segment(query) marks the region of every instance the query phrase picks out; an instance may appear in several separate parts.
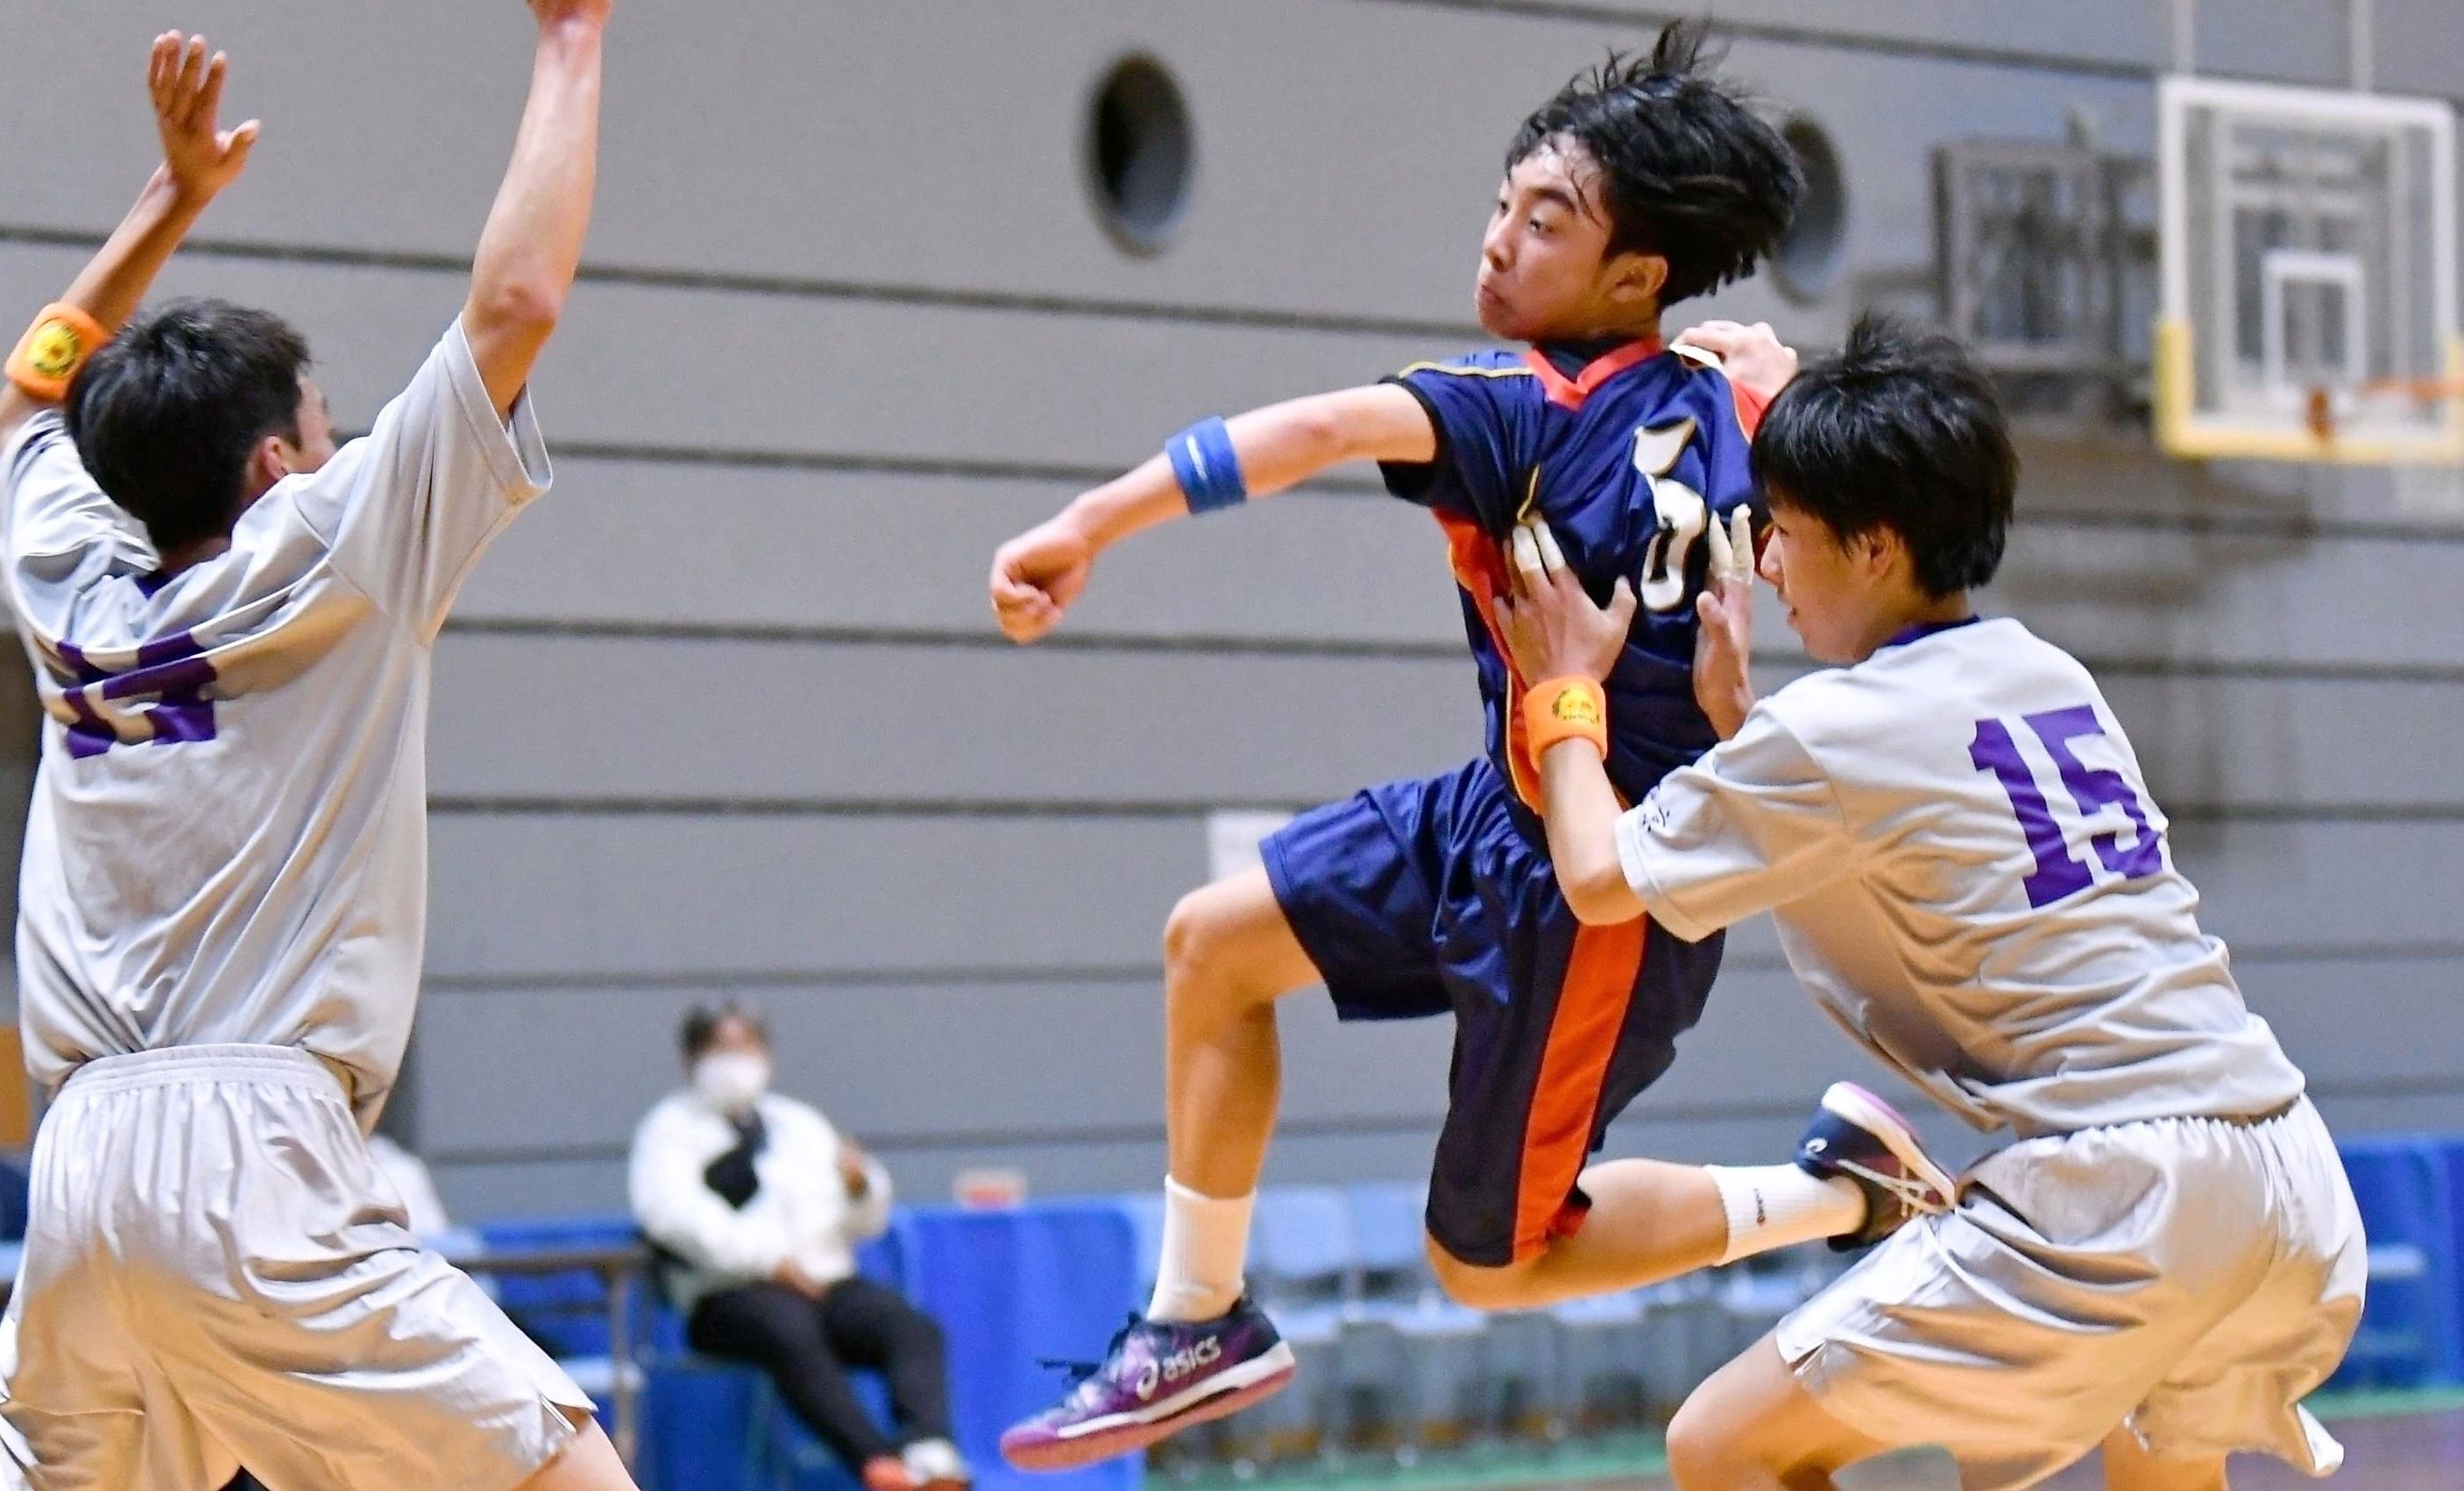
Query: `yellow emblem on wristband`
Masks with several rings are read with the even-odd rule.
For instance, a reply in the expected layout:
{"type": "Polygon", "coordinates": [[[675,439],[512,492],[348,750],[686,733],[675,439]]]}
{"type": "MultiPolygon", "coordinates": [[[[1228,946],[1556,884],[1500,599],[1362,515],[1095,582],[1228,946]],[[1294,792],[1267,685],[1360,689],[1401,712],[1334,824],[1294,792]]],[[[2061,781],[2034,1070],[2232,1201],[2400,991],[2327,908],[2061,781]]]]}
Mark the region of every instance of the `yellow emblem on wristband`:
{"type": "Polygon", "coordinates": [[[88,350],[78,330],[64,319],[50,319],[34,328],[28,340],[27,357],[30,366],[37,376],[47,379],[64,379],[73,374],[81,364],[88,350]]]}
{"type": "Polygon", "coordinates": [[[56,302],[44,308],[7,359],[6,373],[10,382],[35,399],[57,403],[65,398],[70,384],[86,361],[109,340],[109,332],[91,316],[72,303],[56,302]]]}
{"type": "Polygon", "coordinates": [[[1551,715],[1557,720],[1571,726],[1589,728],[1601,726],[1605,720],[1597,698],[1592,691],[1576,687],[1559,689],[1550,705],[1551,715]]]}

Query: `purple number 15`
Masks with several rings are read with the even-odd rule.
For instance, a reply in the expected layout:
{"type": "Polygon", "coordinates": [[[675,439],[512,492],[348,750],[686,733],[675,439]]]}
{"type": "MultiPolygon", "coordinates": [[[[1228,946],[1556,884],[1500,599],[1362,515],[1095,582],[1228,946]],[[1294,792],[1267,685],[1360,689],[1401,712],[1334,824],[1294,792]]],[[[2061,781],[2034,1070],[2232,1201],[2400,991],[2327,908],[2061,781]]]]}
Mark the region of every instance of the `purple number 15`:
{"type": "MultiPolygon", "coordinates": [[[[2063,782],[2082,817],[2091,819],[2107,806],[2120,806],[2136,832],[2131,845],[2122,847],[2118,828],[2093,835],[2090,843],[2107,871],[2126,879],[2156,873],[2163,867],[2162,846],[2128,781],[2118,772],[2085,766],[2070,747],[2074,738],[2105,734],[2092,707],[2079,706],[2020,717],[2056,762],[2063,782]]],[[[2035,871],[2023,882],[2032,907],[2040,909],[2089,888],[2095,881],[2091,867],[2073,855],[2031,768],[2019,754],[2011,728],[1999,718],[1978,720],[1969,752],[1977,770],[1994,773],[2010,800],[2035,860],[2035,871]]]]}

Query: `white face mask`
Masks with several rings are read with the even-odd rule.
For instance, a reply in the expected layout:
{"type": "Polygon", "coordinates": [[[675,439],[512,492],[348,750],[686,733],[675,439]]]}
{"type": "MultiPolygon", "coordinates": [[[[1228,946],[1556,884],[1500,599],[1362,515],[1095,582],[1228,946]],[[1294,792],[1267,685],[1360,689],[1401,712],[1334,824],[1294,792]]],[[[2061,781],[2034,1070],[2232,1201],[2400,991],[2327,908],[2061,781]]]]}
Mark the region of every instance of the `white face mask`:
{"type": "Polygon", "coordinates": [[[737,1112],[750,1107],[766,1093],[772,1078],[772,1063],[767,1057],[756,1054],[721,1051],[701,1057],[692,1068],[692,1084],[696,1093],[720,1111],[737,1112]]]}

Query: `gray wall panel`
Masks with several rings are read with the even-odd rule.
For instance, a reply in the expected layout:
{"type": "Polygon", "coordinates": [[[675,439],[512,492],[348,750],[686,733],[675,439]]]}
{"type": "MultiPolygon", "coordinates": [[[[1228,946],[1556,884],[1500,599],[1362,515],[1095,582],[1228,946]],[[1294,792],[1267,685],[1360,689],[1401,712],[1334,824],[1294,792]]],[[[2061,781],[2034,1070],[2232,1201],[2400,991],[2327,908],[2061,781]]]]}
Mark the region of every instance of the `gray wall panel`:
{"type": "Polygon", "coordinates": [[[1344,795],[1372,780],[1453,768],[1481,750],[1481,713],[1469,666],[1450,660],[1083,652],[979,647],[456,636],[439,646],[430,791],[444,797],[619,800],[649,800],[1147,802],[1262,801],[1298,804],[1344,795]],[[572,722],[585,733],[570,749],[543,752],[525,723],[572,722]]]}
{"type": "MultiPolygon", "coordinates": [[[[1159,982],[1151,977],[1059,981],[803,985],[754,991],[773,1028],[782,1089],[817,1103],[849,1128],[882,1142],[920,1143],[996,1133],[1067,1140],[1161,1124],[1162,1002],[1159,982]],[[1089,1062],[1108,1072],[1100,1085],[1084,1080],[1089,1062]]],[[[458,990],[431,995],[421,1015],[429,1057],[418,1071],[428,1116],[424,1139],[447,1154],[620,1143],[650,1103],[679,1081],[672,1037],[684,1010],[731,992],[719,987],[458,990]],[[567,1081],[541,1083],[538,1073],[567,1073],[567,1081]]],[[[1338,1026],[1322,993],[1310,989],[1284,1001],[1280,1017],[1287,1050],[1285,1113],[1299,1126],[1431,1119],[1442,1109],[1450,1026],[1442,1020],[1338,1026]]]]}
{"type": "MultiPolygon", "coordinates": [[[[454,613],[459,621],[991,634],[985,581],[997,545],[1059,510],[1080,488],[1064,481],[680,465],[577,457],[560,461],[558,489],[502,535],[467,586],[454,613]]],[[[1441,532],[1424,512],[1401,501],[1351,493],[1340,495],[1288,494],[1236,514],[1157,529],[1108,554],[1058,637],[1226,640],[1460,647],[1464,629],[1441,532]]]]}
{"type": "Polygon", "coordinates": [[[2176,663],[2456,670],[2464,674],[2464,542],[2423,542],[2419,538],[2279,536],[2198,531],[2091,528],[2051,522],[2020,526],[1990,600],[1995,608],[2022,616],[2040,635],[2091,659],[2161,659],[2176,663]]]}
{"type": "MultiPolygon", "coordinates": [[[[1207,874],[1202,828],[1195,818],[816,816],[622,814],[451,815],[434,822],[429,974],[460,985],[546,979],[605,983],[612,977],[750,978],[822,974],[1159,968],[1160,928],[1175,899],[1207,874]]],[[[2464,829],[2450,822],[2368,822],[2178,823],[2177,859],[2204,888],[2204,925],[2239,950],[2453,946],[2452,887],[2464,879],[2464,829]]],[[[1740,954],[1769,955],[1768,932],[1740,934],[1740,954]]]]}
{"type": "MultiPolygon", "coordinates": [[[[982,583],[995,546],[1065,504],[1078,485],[1062,481],[662,464],[580,456],[561,462],[558,491],[502,536],[465,591],[455,616],[463,621],[985,633],[993,629],[982,583]]],[[[2086,657],[2278,668],[2464,669],[2464,545],[2410,537],[2201,531],[2188,511],[2150,514],[2163,529],[2085,526],[2054,519],[2021,524],[1990,602],[2086,657]]],[[[1408,504],[1349,493],[1283,498],[1232,516],[1159,529],[1106,556],[1094,584],[1058,635],[1457,647],[1463,628],[1437,526],[1408,504]]],[[[1774,653],[1794,651],[1794,640],[1769,605],[1759,617],[1758,645],[1774,653]]]]}
{"type": "MultiPolygon", "coordinates": [[[[1608,42],[1642,42],[1651,28],[1470,9],[1339,0],[1046,0],[1030,7],[986,7],[958,0],[881,0],[816,14],[783,0],[745,0],[719,25],[688,7],[624,13],[612,37],[609,124],[594,259],[604,264],[1467,320],[1468,273],[1499,157],[1519,118],[1608,42]],[[1156,50],[1181,74],[1202,150],[1184,242],[1170,254],[1136,260],[1115,251],[1085,206],[1078,155],[1085,94],[1111,57],[1136,46],[1156,50]],[[912,106],[913,76],[975,106],[917,131],[885,161],[876,131],[912,106]]],[[[243,240],[467,254],[504,158],[525,75],[520,19],[478,0],[434,8],[437,23],[386,38],[384,76],[338,62],[369,50],[358,21],[328,7],[207,1],[187,16],[241,57],[236,104],[267,115],[269,131],[253,170],[208,230],[243,240]],[[387,189],[356,194],[300,186],[382,179],[387,189]]],[[[2052,136],[2074,103],[2098,116],[2144,115],[2145,84],[2127,78],[2013,71],[1755,34],[1737,46],[1735,71],[1829,121],[1860,188],[1856,251],[1866,261],[1906,257],[1914,223],[1894,207],[1934,130],[2052,136]],[[1923,87],[1925,110],[1891,107],[1923,87]]],[[[104,230],[149,159],[135,111],[46,108],[47,99],[124,99],[156,16],[126,0],[30,14],[25,54],[54,59],[51,86],[0,112],[0,130],[46,141],[86,168],[0,167],[0,197],[23,222],[104,230]]],[[[1786,20],[1916,44],[2145,61],[2149,20],[2130,0],[2095,0],[2123,21],[2016,25],[1987,3],[1963,4],[1941,24],[1913,3],[1881,17],[1796,13],[1786,20]]],[[[2233,26],[2229,12],[2211,32],[2235,37],[2233,65],[2312,67],[2312,25],[2233,26]]],[[[1774,20],[1768,4],[1740,18],[1774,20]]]]}
{"type": "Polygon", "coordinates": [[[429,973],[457,980],[662,975],[759,976],[781,972],[1157,967],[1163,920],[1177,896],[1207,874],[1201,825],[1188,818],[1141,819],[695,816],[651,815],[442,816],[433,823],[429,973]]]}
{"type": "MultiPolygon", "coordinates": [[[[1379,778],[1450,768],[1480,749],[1479,714],[1465,666],[1449,660],[1119,654],[991,647],[457,636],[440,646],[432,791],[447,798],[671,801],[679,800],[1117,802],[1317,801],[1379,778]],[[586,723],[586,746],[542,753],[524,721],[586,723]],[[943,701],[917,715],[902,700],[943,701]]],[[[2117,675],[2104,679],[2105,694],[2135,742],[2160,801],[2181,808],[2452,811],[2464,805],[2448,743],[2464,721],[2464,683],[2117,675]]]]}
{"type": "MultiPolygon", "coordinates": [[[[1111,468],[1145,459],[1174,429],[1208,412],[1234,411],[1299,394],[1374,381],[1409,362],[1478,341],[1079,317],[1064,313],[773,297],[703,290],[598,284],[578,288],[535,384],[549,442],[676,450],[1111,468]],[[678,348],[709,349],[758,377],[678,376],[678,348]]],[[[292,317],[325,354],[319,369],[341,425],[362,428],[398,389],[461,306],[466,280],[442,272],[188,258],[165,274],[163,294],[216,294],[292,317]]],[[[84,258],[71,250],[0,245],[0,295],[37,302],[56,295],[84,258]]]]}

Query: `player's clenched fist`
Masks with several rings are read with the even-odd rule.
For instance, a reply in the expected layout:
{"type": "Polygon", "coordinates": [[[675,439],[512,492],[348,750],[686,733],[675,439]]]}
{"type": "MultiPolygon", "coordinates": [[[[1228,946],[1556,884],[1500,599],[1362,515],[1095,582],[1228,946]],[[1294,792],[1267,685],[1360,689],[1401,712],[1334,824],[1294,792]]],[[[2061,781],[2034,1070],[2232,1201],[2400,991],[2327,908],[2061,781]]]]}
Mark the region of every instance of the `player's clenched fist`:
{"type": "Polygon", "coordinates": [[[1079,526],[1066,515],[1048,520],[1003,544],[995,556],[990,581],[990,598],[1000,628],[1011,641],[1029,644],[1048,632],[1083,591],[1090,575],[1095,552],[1092,542],[1079,526]]]}

